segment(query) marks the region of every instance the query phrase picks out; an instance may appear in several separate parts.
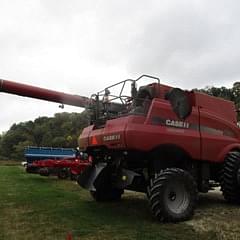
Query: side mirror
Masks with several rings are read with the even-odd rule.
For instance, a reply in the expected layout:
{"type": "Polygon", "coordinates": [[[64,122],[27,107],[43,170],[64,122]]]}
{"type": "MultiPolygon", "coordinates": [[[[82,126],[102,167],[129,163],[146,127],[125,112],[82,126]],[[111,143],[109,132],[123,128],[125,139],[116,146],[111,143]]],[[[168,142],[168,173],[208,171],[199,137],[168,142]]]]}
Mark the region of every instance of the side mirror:
{"type": "Polygon", "coordinates": [[[186,92],[178,88],[173,88],[165,95],[165,99],[169,101],[171,105],[173,110],[178,117],[183,120],[185,119],[191,114],[192,110],[192,105],[190,100],[186,92]]]}

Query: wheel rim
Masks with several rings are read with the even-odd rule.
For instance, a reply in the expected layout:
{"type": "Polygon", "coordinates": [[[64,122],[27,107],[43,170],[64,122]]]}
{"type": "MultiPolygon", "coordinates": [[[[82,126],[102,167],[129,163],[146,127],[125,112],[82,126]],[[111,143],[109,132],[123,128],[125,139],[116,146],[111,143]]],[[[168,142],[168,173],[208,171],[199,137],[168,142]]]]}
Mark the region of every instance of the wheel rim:
{"type": "Polygon", "coordinates": [[[190,202],[190,196],[184,184],[177,182],[176,182],[169,184],[166,188],[164,194],[164,200],[166,205],[170,211],[176,214],[180,214],[184,212],[188,207],[190,202]]]}

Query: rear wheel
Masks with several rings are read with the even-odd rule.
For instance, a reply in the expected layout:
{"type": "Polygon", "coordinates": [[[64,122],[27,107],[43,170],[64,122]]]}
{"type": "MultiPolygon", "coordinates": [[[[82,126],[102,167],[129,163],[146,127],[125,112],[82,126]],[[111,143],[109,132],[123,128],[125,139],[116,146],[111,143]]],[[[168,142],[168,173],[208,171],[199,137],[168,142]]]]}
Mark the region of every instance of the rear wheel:
{"type": "Polygon", "coordinates": [[[58,172],[58,178],[61,179],[67,179],[69,175],[69,173],[68,169],[60,169],[58,172]]]}
{"type": "Polygon", "coordinates": [[[222,174],[220,177],[221,189],[223,193],[224,198],[229,202],[234,203],[240,203],[240,184],[239,186],[240,180],[240,152],[231,152],[226,156],[223,168],[222,174]]]}
{"type": "Polygon", "coordinates": [[[159,174],[156,174],[150,182],[149,191],[149,200],[152,213],[158,220],[162,221],[173,222],[177,222],[186,220],[192,217],[196,205],[197,197],[197,186],[195,181],[191,175],[186,171],[176,168],[170,168],[160,172],[159,174]]]}
{"type": "Polygon", "coordinates": [[[110,201],[119,201],[121,199],[121,195],[122,195],[124,191],[121,189],[111,189],[105,190],[107,189],[102,190],[98,189],[100,190],[90,191],[90,193],[93,198],[94,199],[99,202],[110,201]]]}
{"type": "Polygon", "coordinates": [[[49,176],[50,174],[50,172],[48,168],[46,167],[42,168],[39,169],[39,174],[42,176],[49,176]]]}

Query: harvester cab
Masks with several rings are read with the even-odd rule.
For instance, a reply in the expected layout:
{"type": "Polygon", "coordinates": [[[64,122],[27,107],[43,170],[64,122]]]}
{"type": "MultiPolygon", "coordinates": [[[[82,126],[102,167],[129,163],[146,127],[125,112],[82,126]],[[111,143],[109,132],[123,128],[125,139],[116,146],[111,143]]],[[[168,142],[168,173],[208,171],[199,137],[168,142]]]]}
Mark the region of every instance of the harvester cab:
{"type": "Polygon", "coordinates": [[[127,79],[115,84],[108,87],[91,96],[91,100],[88,109],[90,110],[91,118],[91,123],[97,126],[101,126],[103,124],[108,120],[116,118],[123,115],[128,114],[132,111],[137,111],[136,108],[141,108],[138,113],[144,113],[144,108],[143,104],[145,100],[146,101],[149,103],[157,93],[158,90],[157,87],[160,83],[159,78],[147,75],[143,75],[135,80],[131,79],[127,79]],[[152,80],[156,81],[156,83],[141,87],[137,91],[137,84],[142,80],[146,80],[146,78],[152,80]]]}

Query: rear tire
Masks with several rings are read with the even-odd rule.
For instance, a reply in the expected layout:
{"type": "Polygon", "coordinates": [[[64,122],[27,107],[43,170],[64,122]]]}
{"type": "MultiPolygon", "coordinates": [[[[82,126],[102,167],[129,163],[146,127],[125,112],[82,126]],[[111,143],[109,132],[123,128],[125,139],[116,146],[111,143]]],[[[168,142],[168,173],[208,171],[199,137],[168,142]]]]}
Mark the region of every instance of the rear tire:
{"type": "Polygon", "coordinates": [[[198,194],[196,182],[193,178],[188,172],[178,168],[170,168],[160,172],[159,174],[156,174],[150,182],[149,191],[149,200],[152,213],[159,221],[170,222],[176,222],[183,221],[189,219],[193,216],[197,200],[198,194]]]}
{"type": "Polygon", "coordinates": [[[122,195],[124,191],[121,189],[113,189],[109,190],[102,190],[90,191],[90,193],[94,200],[96,200],[98,202],[114,201],[118,201],[121,200],[121,195],[122,195]]]}
{"type": "Polygon", "coordinates": [[[39,170],[39,174],[42,176],[49,176],[50,174],[49,168],[45,167],[44,168],[40,168],[39,170]]]}
{"type": "Polygon", "coordinates": [[[222,175],[220,176],[221,190],[226,201],[230,202],[231,203],[240,203],[240,190],[239,181],[240,179],[238,179],[240,174],[240,152],[231,152],[226,156],[223,168],[222,175]]]}
{"type": "Polygon", "coordinates": [[[69,175],[69,173],[68,169],[60,169],[58,172],[58,178],[61,179],[67,179],[69,175]]]}

